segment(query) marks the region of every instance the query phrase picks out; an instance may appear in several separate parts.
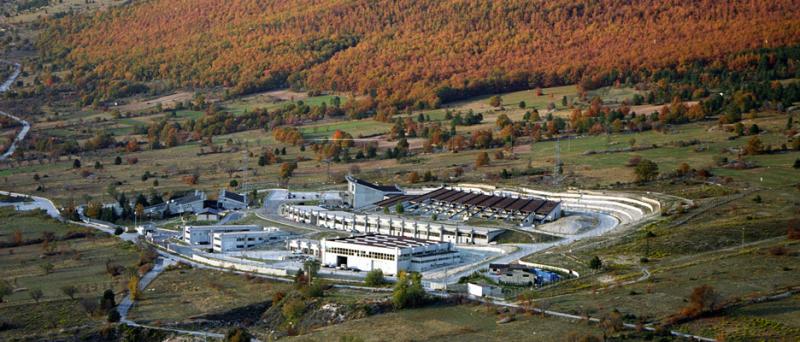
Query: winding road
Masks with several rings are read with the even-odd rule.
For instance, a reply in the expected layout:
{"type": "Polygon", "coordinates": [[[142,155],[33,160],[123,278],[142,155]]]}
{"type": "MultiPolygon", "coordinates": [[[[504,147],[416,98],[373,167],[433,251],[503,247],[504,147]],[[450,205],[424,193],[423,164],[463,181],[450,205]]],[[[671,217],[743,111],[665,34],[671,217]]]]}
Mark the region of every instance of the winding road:
{"type": "MultiPolygon", "coordinates": [[[[0,156],[0,160],[5,160],[14,154],[18,145],[27,135],[30,130],[30,123],[18,117],[0,110],[0,115],[6,116],[21,123],[22,124],[22,128],[15,138],[14,140],[7,150],[0,156]]],[[[15,68],[14,72],[0,86],[0,93],[4,93],[9,90],[20,74],[21,72],[21,65],[17,63],[5,61],[0,61],[0,63],[5,64],[13,65],[15,68]]]]}

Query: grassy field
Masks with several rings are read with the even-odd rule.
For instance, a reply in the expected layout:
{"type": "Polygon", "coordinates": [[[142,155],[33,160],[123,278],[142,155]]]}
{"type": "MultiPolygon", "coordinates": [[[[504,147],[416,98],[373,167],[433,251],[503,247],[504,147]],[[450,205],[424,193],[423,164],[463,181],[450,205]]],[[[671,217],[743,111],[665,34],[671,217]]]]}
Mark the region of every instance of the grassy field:
{"type": "Polygon", "coordinates": [[[723,317],[704,318],[678,328],[684,331],[694,331],[709,336],[724,337],[726,341],[780,340],[782,339],[789,340],[800,337],[800,296],[795,295],[781,300],[751,305],[727,311],[723,317]]]}
{"type": "Polygon", "coordinates": [[[477,306],[462,305],[458,306],[446,306],[407,310],[374,316],[320,329],[310,334],[292,338],[297,341],[309,341],[332,340],[348,336],[356,340],[371,341],[504,341],[515,340],[562,341],[571,335],[583,337],[588,335],[601,336],[602,332],[596,327],[580,322],[573,322],[536,316],[516,315],[516,320],[506,324],[494,323],[498,318],[493,309],[477,306]]]}
{"type": "MultiPolygon", "coordinates": [[[[24,336],[30,337],[45,334],[63,334],[65,329],[80,327],[93,330],[105,320],[104,315],[90,316],[79,304],[79,298],[96,301],[106,289],[112,289],[118,294],[117,300],[121,299],[127,276],[111,277],[106,271],[106,262],[125,267],[133,266],[138,259],[138,249],[129,243],[123,243],[114,237],[100,235],[92,237],[49,242],[46,249],[42,243],[0,249],[0,277],[14,286],[14,293],[4,298],[4,303],[0,303],[0,321],[11,324],[12,328],[0,332],[0,340],[24,336]],[[62,287],[70,285],[77,289],[74,301],[62,292],[62,287]],[[42,297],[37,303],[30,295],[32,290],[42,290],[42,297]],[[53,269],[48,272],[43,265],[51,265],[53,269]]],[[[52,232],[58,238],[70,231],[85,229],[59,223],[42,214],[34,213],[13,213],[3,209],[0,213],[0,228],[5,238],[10,236],[9,232],[18,229],[24,232],[23,239],[38,238],[45,231],[52,232]]]]}
{"type": "Polygon", "coordinates": [[[49,217],[38,212],[17,212],[11,207],[2,207],[0,210],[0,218],[2,218],[2,222],[0,222],[0,240],[5,241],[10,241],[17,230],[22,234],[23,239],[40,238],[43,232],[52,232],[59,236],[72,230],[84,230],[84,228],[65,224],[49,217]]]}
{"type": "Polygon", "coordinates": [[[144,292],[142,300],[138,300],[128,316],[139,323],[158,324],[170,322],[183,322],[194,316],[212,313],[219,313],[235,308],[271,300],[272,294],[278,291],[285,291],[291,286],[288,284],[267,282],[257,278],[253,279],[248,279],[242,276],[225,272],[191,269],[168,271],[159,276],[144,292]]]}

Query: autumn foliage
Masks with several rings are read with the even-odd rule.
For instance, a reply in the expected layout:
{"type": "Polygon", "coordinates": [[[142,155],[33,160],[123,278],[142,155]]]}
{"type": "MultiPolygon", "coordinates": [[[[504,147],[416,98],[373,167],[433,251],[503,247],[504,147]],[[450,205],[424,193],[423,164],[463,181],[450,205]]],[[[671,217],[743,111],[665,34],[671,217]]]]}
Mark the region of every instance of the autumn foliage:
{"type": "Polygon", "coordinates": [[[759,62],[755,55],[729,56],[736,52],[791,45],[800,43],[800,21],[797,0],[751,0],[728,2],[710,0],[646,1],[622,1],[604,0],[576,3],[571,0],[539,1],[507,0],[443,1],[421,0],[281,1],[153,0],[116,7],[100,13],[51,19],[38,44],[56,68],[70,71],[64,78],[75,84],[85,98],[107,99],[143,90],[149,80],[166,80],[164,87],[191,86],[226,86],[234,95],[289,86],[296,89],[347,91],[370,96],[357,105],[369,108],[377,103],[398,107],[413,106],[422,108],[475,95],[575,83],[585,90],[638,77],[639,68],[683,71],[699,60],[707,62],[719,59],[720,66],[737,70],[759,62]]]}

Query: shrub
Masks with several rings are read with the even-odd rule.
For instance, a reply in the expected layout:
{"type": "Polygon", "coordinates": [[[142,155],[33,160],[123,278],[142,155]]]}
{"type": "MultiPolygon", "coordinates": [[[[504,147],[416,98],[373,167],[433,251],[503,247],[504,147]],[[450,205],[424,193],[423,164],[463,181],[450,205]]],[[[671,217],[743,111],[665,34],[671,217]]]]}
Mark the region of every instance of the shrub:
{"type": "Polygon", "coordinates": [[[485,166],[489,165],[489,157],[487,152],[482,152],[477,155],[475,164],[477,168],[478,167],[485,166]]]}
{"type": "Polygon", "coordinates": [[[642,159],[637,165],[635,169],[635,173],[637,182],[645,182],[654,180],[658,175],[658,165],[654,162],[646,159],[642,159]]]}
{"type": "Polygon", "coordinates": [[[120,321],[121,319],[121,317],[118,311],[116,310],[110,310],[107,315],[107,321],[111,323],[115,323],[120,321]]]}
{"type": "Polygon", "coordinates": [[[41,289],[35,288],[36,289],[31,289],[29,292],[30,297],[36,302],[38,303],[39,301],[43,296],[43,292],[41,289]]]}
{"type": "Polygon", "coordinates": [[[228,330],[226,333],[223,342],[248,342],[252,340],[252,335],[245,329],[240,327],[236,327],[228,330]]]}
{"type": "Polygon", "coordinates": [[[788,222],[787,237],[789,239],[796,240],[800,239],[800,219],[793,219],[788,222]]]}
{"type": "Polygon", "coordinates": [[[78,288],[73,285],[67,285],[62,287],[61,286],[61,291],[71,299],[74,299],[75,294],[78,292],[78,288]]]}
{"type": "Polygon", "coordinates": [[[381,269],[375,269],[368,272],[365,279],[365,284],[369,286],[380,286],[384,284],[385,284],[385,280],[384,275],[381,269]]]}
{"type": "Polygon", "coordinates": [[[591,269],[598,270],[601,268],[602,268],[603,264],[601,260],[598,256],[594,256],[591,260],[590,259],[589,266],[591,269]]]}
{"type": "Polygon", "coordinates": [[[412,273],[400,272],[393,291],[392,300],[394,307],[398,309],[418,307],[423,304],[427,297],[421,283],[421,275],[417,273],[412,273]]]}
{"type": "Polygon", "coordinates": [[[769,254],[775,256],[782,256],[787,254],[788,253],[788,249],[786,247],[782,246],[774,246],[769,249],[769,254]]]}
{"type": "Polygon", "coordinates": [[[5,296],[11,295],[13,292],[13,287],[10,283],[5,280],[0,280],[0,303],[2,303],[5,296]]]}
{"type": "Polygon", "coordinates": [[[104,312],[110,310],[116,306],[115,300],[115,296],[113,290],[109,289],[108,289],[104,291],[103,295],[100,300],[100,303],[99,308],[104,312]]]}
{"type": "Polygon", "coordinates": [[[321,281],[317,280],[312,283],[302,288],[302,293],[305,298],[320,298],[324,296],[324,291],[327,285],[326,285],[321,281]]]}
{"type": "Polygon", "coordinates": [[[298,319],[303,313],[305,309],[306,305],[301,299],[293,298],[284,304],[282,308],[282,313],[285,319],[290,321],[294,321],[298,319]]]}
{"type": "Polygon", "coordinates": [[[689,298],[689,304],[680,312],[686,317],[695,317],[707,311],[716,309],[719,300],[719,296],[711,286],[707,285],[703,285],[693,289],[692,293],[689,298]]]}
{"type": "Polygon", "coordinates": [[[274,305],[280,302],[285,297],[285,293],[281,291],[277,291],[279,292],[275,292],[272,297],[272,304],[274,305]]]}

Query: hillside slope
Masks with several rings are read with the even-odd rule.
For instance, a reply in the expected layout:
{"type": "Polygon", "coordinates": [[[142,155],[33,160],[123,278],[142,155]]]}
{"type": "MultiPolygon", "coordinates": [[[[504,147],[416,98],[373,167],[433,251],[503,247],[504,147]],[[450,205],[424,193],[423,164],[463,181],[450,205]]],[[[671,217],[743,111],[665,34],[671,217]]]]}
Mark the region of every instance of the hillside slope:
{"type": "Polygon", "coordinates": [[[623,80],[626,72],[643,68],[669,67],[699,59],[708,60],[747,50],[800,43],[800,0],[722,2],[710,0],[677,0],[658,2],[636,2],[605,0],[582,1],[507,1],[359,0],[227,1],[205,0],[150,0],[90,16],[75,16],[52,21],[39,43],[47,57],[61,65],[71,65],[78,85],[105,99],[117,95],[112,88],[128,83],[164,79],[174,86],[229,86],[234,94],[292,85],[297,88],[349,91],[374,95],[379,101],[400,106],[422,101],[421,105],[432,105],[478,93],[570,83],[582,81],[588,85],[623,80]]]}

